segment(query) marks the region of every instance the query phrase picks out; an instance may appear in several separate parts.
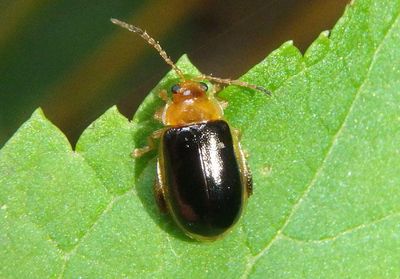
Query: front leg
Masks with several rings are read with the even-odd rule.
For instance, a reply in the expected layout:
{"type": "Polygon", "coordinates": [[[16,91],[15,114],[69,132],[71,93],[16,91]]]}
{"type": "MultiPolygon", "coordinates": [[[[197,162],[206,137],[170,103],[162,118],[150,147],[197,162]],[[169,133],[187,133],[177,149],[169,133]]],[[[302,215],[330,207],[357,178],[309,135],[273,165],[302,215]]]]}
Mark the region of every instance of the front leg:
{"type": "Polygon", "coordinates": [[[160,91],[158,95],[159,95],[159,98],[163,100],[163,101],[167,103],[169,99],[168,98],[168,94],[167,90],[164,89],[160,91]]]}
{"type": "Polygon", "coordinates": [[[158,109],[157,110],[154,115],[154,119],[162,123],[163,121],[163,116],[165,108],[165,106],[168,102],[169,101],[168,96],[168,94],[166,90],[164,89],[160,91],[158,95],[159,95],[159,98],[163,100],[165,102],[164,106],[163,106],[158,109]]]}
{"type": "Polygon", "coordinates": [[[164,131],[166,129],[162,128],[164,129],[160,129],[153,132],[150,137],[149,136],[147,140],[148,144],[147,145],[141,148],[137,148],[132,152],[132,156],[135,158],[138,158],[142,156],[150,151],[154,150],[156,147],[156,143],[155,141],[159,139],[164,131]]]}
{"type": "Polygon", "coordinates": [[[158,109],[157,110],[154,115],[154,119],[157,120],[157,121],[162,123],[163,121],[164,107],[162,107],[158,109]]]}
{"type": "Polygon", "coordinates": [[[228,101],[222,99],[217,96],[219,95],[217,95],[221,90],[220,86],[217,84],[213,84],[212,89],[211,88],[209,95],[210,93],[210,98],[216,101],[222,109],[223,110],[225,110],[228,106],[228,101]]]}

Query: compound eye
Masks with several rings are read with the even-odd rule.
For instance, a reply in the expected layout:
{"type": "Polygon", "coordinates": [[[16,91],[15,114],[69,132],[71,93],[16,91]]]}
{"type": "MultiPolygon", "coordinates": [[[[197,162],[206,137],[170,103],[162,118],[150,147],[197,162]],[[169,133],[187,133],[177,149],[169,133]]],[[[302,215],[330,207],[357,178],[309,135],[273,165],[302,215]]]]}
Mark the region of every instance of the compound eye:
{"type": "Polygon", "coordinates": [[[205,93],[208,89],[208,88],[207,84],[203,82],[199,82],[200,87],[205,93]]]}
{"type": "Polygon", "coordinates": [[[174,84],[176,85],[173,85],[171,89],[172,93],[176,94],[177,93],[178,93],[181,88],[182,87],[178,84],[174,84]]]}

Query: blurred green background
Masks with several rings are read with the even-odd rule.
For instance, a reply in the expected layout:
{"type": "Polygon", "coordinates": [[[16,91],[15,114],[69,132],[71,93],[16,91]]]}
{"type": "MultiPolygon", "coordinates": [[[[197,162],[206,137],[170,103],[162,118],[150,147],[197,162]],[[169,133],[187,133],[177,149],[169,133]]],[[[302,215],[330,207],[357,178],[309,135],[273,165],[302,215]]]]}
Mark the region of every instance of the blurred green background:
{"type": "Polygon", "coordinates": [[[114,17],[142,27],[158,40],[175,61],[186,52],[194,64],[203,72],[217,76],[235,78],[244,73],[282,43],[291,39],[303,52],[322,30],[331,29],[344,10],[348,0],[285,0],[223,1],[200,0],[138,1],[131,0],[113,1],[98,0],[94,1],[62,0],[0,0],[0,148],[37,107],[42,107],[47,117],[65,133],[73,144],[87,126],[113,104],[117,104],[121,112],[130,119],[147,93],[169,69],[154,50],[148,46],[137,36],[111,24],[109,18],[114,17]]]}

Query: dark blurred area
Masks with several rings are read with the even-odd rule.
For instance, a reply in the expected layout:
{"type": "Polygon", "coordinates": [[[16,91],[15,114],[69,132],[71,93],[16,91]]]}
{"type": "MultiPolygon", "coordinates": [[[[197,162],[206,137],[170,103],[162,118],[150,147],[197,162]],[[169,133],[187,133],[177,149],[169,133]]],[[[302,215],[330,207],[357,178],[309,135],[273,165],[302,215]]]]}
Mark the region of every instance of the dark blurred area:
{"type": "Polygon", "coordinates": [[[113,1],[99,0],[93,1],[63,0],[1,0],[0,8],[0,148],[37,107],[42,107],[47,117],[61,129],[74,145],[83,130],[113,104],[117,104],[123,114],[131,118],[141,101],[169,69],[156,52],[137,36],[110,23],[111,16],[142,27],[158,40],[175,61],[186,52],[192,61],[203,73],[211,73],[216,76],[235,78],[240,76],[287,40],[292,40],[303,53],[321,31],[331,29],[343,12],[349,0],[285,0],[223,1],[199,0],[139,1],[129,0],[113,1]]]}

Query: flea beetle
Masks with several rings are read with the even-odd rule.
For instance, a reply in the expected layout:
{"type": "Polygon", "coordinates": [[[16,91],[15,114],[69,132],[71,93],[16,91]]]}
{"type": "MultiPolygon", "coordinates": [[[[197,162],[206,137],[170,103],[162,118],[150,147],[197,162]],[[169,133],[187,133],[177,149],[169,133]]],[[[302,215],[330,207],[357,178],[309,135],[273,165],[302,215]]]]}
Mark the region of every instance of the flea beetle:
{"type": "Polygon", "coordinates": [[[197,240],[214,240],[226,234],[237,222],[248,198],[252,193],[252,177],[239,141],[239,131],[231,127],[223,118],[223,104],[216,99],[214,95],[215,91],[207,94],[208,87],[205,81],[228,85],[235,85],[258,90],[271,94],[267,90],[261,87],[237,80],[223,79],[207,75],[202,75],[197,78],[187,79],[181,70],[172,61],[158,43],[144,31],[137,27],[115,19],[110,19],[114,23],[139,35],[149,44],[156,49],[165,62],[171,66],[181,80],[171,88],[172,97],[168,97],[168,92],[164,90],[160,92],[160,97],[167,103],[154,116],[163,123],[164,128],[156,131],[149,137],[148,146],[134,150],[133,157],[139,157],[156,147],[155,140],[159,138],[159,151],[157,163],[157,173],[154,190],[157,203],[161,211],[169,213],[177,224],[188,236],[197,240]]]}

